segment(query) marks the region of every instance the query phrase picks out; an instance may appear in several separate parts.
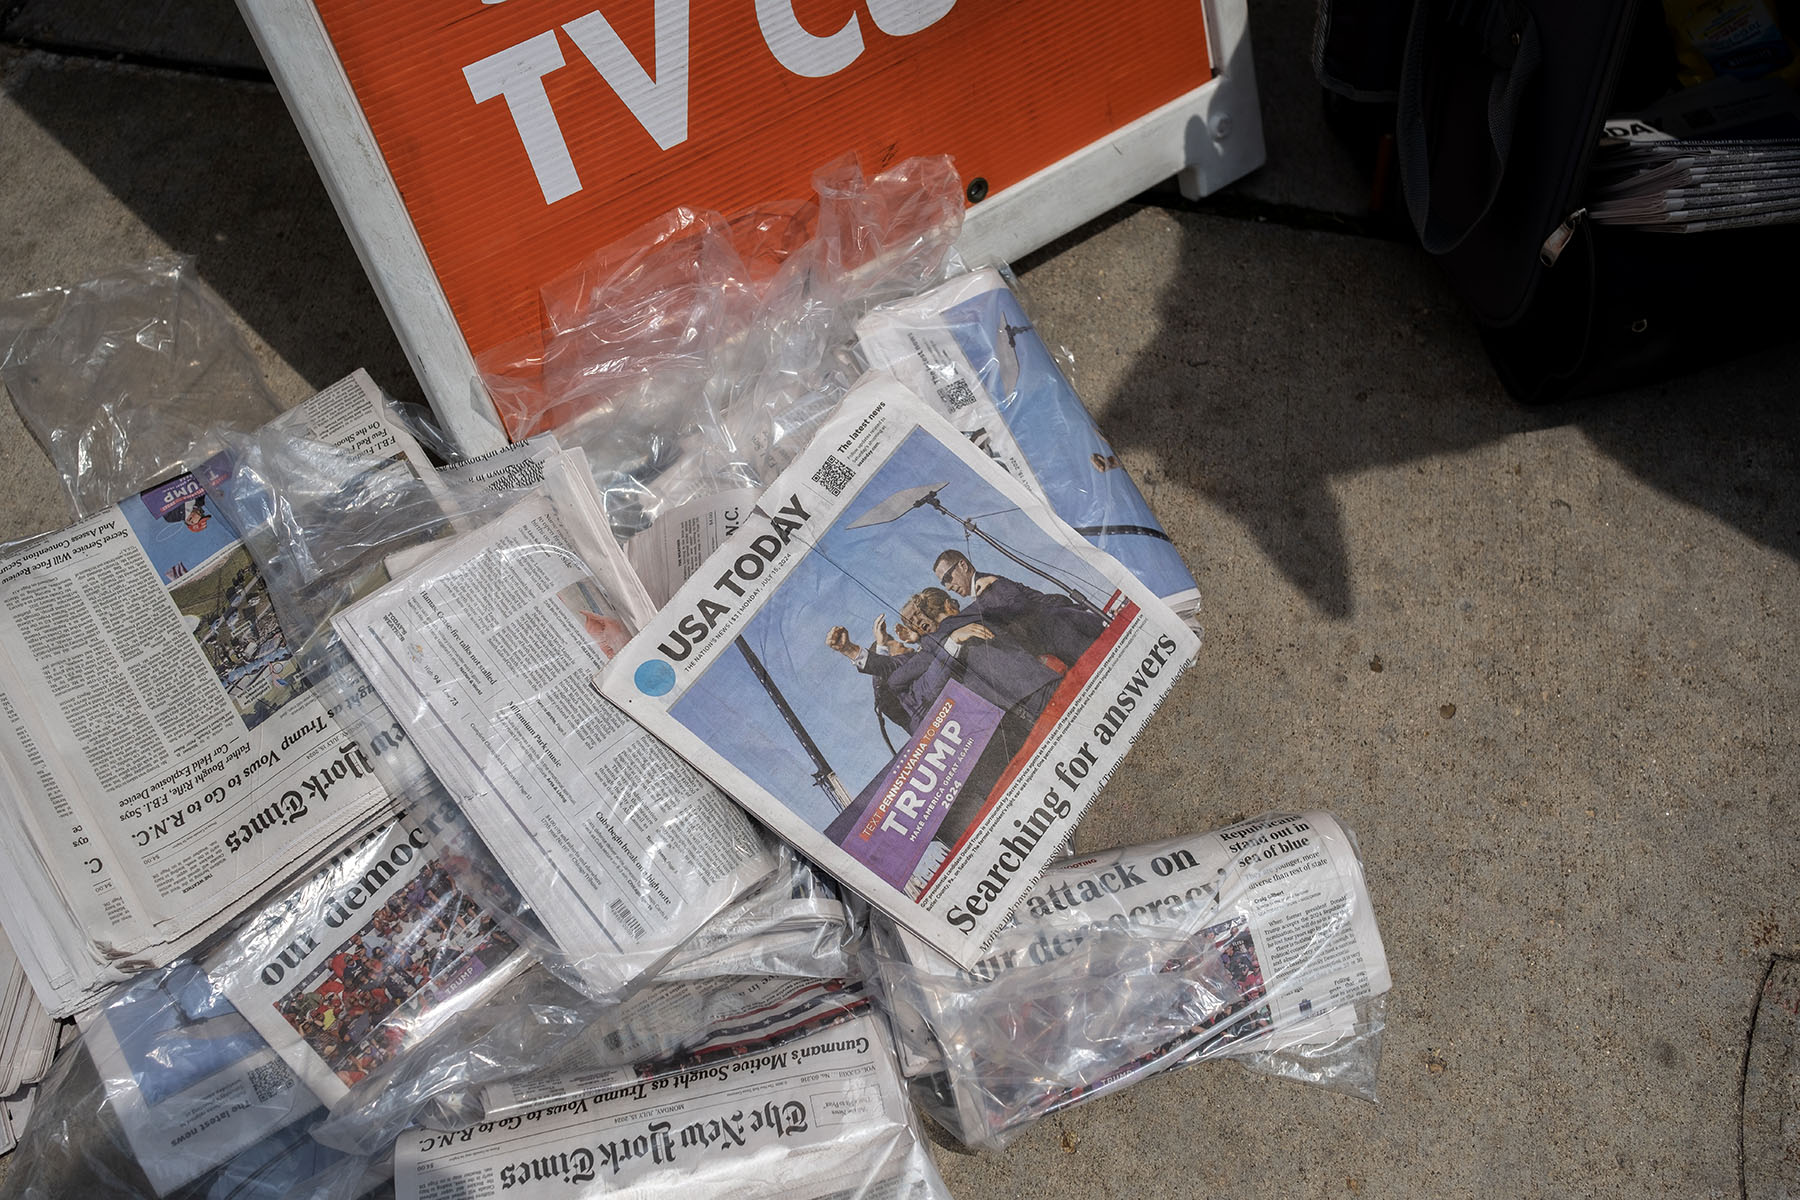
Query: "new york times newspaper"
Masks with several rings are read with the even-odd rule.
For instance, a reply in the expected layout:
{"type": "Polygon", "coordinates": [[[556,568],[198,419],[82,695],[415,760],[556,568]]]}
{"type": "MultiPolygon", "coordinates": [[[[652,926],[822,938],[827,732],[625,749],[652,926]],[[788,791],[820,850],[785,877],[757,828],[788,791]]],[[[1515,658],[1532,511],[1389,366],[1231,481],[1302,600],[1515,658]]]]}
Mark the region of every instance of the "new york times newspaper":
{"type": "Polygon", "coordinates": [[[528,957],[498,924],[492,912],[457,882],[489,875],[489,894],[503,894],[507,884],[484,862],[470,858],[468,831],[453,805],[447,801],[378,828],[336,855],[290,895],[270,904],[232,940],[208,959],[204,968],[232,1003],[324,1103],[334,1103],[454,1013],[477,1003],[528,963],[528,957]]]}
{"type": "MultiPolygon", "coordinates": [[[[223,923],[233,909],[390,805],[367,757],[300,673],[264,580],[239,534],[209,502],[209,463],[125,499],[111,509],[33,543],[0,567],[0,792],[0,861],[28,885],[3,915],[46,1007],[61,1016],[83,1007],[108,983],[169,960],[223,923]]],[[[360,372],[278,419],[276,427],[382,453],[422,455],[376,408],[377,393],[360,372]]]]}
{"type": "Polygon", "coordinates": [[[1267,814],[1218,831],[1063,860],[1046,871],[980,961],[963,970],[903,931],[879,937],[877,957],[909,1073],[943,1072],[953,1108],[943,1118],[970,1145],[994,1145],[1036,1119],[1183,1063],[1339,1036],[1351,1025],[1354,1004],[1382,994],[1391,986],[1387,962],[1354,841],[1330,814],[1267,814]]]}
{"type": "Polygon", "coordinates": [[[916,1126],[879,1018],[865,1015],[776,1046],[632,1080],[611,1090],[449,1133],[413,1129],[400,1137],[395,1150],[395,1193],[398,1200],[429,1200],[506,1195],[589,1197],[613,1194],[693,1200],[947,1200],[948,1194],[916,1126]]]}
{"type": "Polygon", "coordinates": [[[825,870],[953,959],[971,964],[1061,845],[1196,652],[1197,638],[1145,585],[1081,538],[893,378],[873,375],[858,386],[726,543],[611,663],[603,691],[825,870]]]}

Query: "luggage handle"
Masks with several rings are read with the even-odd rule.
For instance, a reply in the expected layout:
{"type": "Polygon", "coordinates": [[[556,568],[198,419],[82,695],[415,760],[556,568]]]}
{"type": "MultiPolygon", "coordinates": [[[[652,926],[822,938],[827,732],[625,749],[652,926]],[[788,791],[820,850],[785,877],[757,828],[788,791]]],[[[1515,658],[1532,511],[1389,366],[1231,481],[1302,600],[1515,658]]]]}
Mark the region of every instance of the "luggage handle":
{"type": "Polygon", "coordinates": [[[1529,11],[1516,0],[1452,0],[1447,4],[1416,0],[1409,25],[1396,112],[1396,136],[1408,213],[1426,251],[1438,256],[1456,248],[1492,209],[1504,177],[1518,115],[1529,83],[1543,58],[1537,26],[1529,11]],[[1478,71],[1481,64],[1488,66],[1483,167],[1485,180],[1472,216],[1447,217],[1440,189],[1439,202],[1433,206],[1433,157],[1426,127],[1425,98],[1428,71],[1478,71]],[[1446,37],[1447,46],[1428,48],[1434,25],[1461,39],[1460,48],[1446,37]],[[1441,54],[1444,49],[1463,50],[1464,54],[1441,54]]]}

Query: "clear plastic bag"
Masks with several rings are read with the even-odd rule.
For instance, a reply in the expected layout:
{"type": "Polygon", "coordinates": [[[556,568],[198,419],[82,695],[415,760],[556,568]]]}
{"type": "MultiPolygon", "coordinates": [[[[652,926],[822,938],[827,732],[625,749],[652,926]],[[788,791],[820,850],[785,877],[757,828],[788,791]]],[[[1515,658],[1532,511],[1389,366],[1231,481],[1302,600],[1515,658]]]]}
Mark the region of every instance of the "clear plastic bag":
{"type": "Polygon", "coordinates": [[[528,971],[484,1006],[460,1012],[394,1063],[377,1088],[360,1089],[314,1130],[319,1140],[354,1156],[375,1157],[390,1149],[401,1132],[416,1123],[450,1131],[603,1090],[637,1074],[635,1064],[681,1062],[762,1048],[800,1031],[822,1029],[866,1010],[867,1000],[855,982],[731,976],[647,986],[621,1003],[601,1004],[540,967],[528,971]]]}
{"type": "Polygon", "coordinates": [[[225,452],[210,462],[202,476],[209,495],[240,533],[262,573],[302,675],[327,698],[340,723],[358,739],[390,793],[398,797],[430,795],[438,785],[404,728],[382,704],[330,625],[333,615],[356,596],[387,582],[389,556],[432,544],[505,508],[506,496],[480,486],[447,487],[417,452],[349,449],[305,436],[289,415],[252,433],[226,433],[225,452]]]}
{"type": "Polygon", "coordinates": [[[858,326],[858,352],[872,367],[891,371],[969,437],[971,441],[1033,491],[1078,532],[1118,560],[1192,624],[1200,604],[1197,583],[1116,454],[1100,432],[1000,270],[988,268],[955,277],[940,286],[869,313],[858,326]]]}
{"type": "Polygon", "coordinates": [[[512,437],[552,428],[563,445],[585,450],[615,532],[659,603],[682,582],[678,563],[697,563],[721,541],[738,506],[747,509],[761,483],[773,478],[861,372],[850,351],[855,320],[871,305],[913,293],[952,270],[963,205],[958,177],[947,159],[918,159],[865,179],[853,160],[832,165],[815,177],[816,200],[768,204],[733,219],[680,208],[592,257],[579,271],[544,288],[545,328],[540,337],[492,351],[477,364],[512,437]],[[638,539],[659,524],[664,532],[638,539]]]}
{"type": "Polygon", "coordinates": [[[254,357],[220,301],[199,278],[190,258],[163,258],[68,287],[47,288],[0,303],[0,375],[26,425],[59,470],[76,519],[86,517],[200,461],[210,453],[214,426],[253,429],[280,413],[254,357]]]}
{"type": "Polygon", "coordinates": [[[1358,1001],[1346,1012],[1338,1012],[1330,1023],[1259,1049],[1227,1054],[1249,1071],[1305,1083],[1373,1102],[1377,1101],[1377,1077],[1388,996],[1381,995],[1358,1001]]]}
{"type": "Polygon", "coordinates": [[[302,1181],[331,1167],[342,1156],[310,1139],[310,1129],[325,1115],[321,1104],[199,969],[187,961],[146,975],[117,990],[87,1018],[79,1049],[63,1054],[41,1090],[24,1142],[12,1161],[0,1194],[11,1200],[51,1200],[76,1194],[103,1200],[146,1196],[265,1200],[286,1196],[302,1181]]]}
{"type": "Polygon", "coordinates": [[[814,175],[818,218],[813,236],[787,254],[763,288],[757,319],[747,331],[739,371],[722,410],[729,442],[762,482],[772,481],[800,450],[863,370],[853,350],[857,322],[869,309],[920,292],[962,268],[953,246],[961,231],[964,205],[960,178],[948,157],[908,159],[866,180],[854,158],[832,164],[814,175]]]}
{"type": "Polygon", "coordinates": [[[496,865],[461,828],[460,814],[446,798],[377,827],[345,848],[291,891],[268,904],[204,961],[206,970],[321,1098],[333,1104],[351,1089],[377,1078],[388,1064],[457,1011],[480,1004],[531,961],[482,899],[490,894],[505,897],[511,889],[496,865]]]}
{"type": "Polygon", "coordinates": [[[1213,833],[1064,860],[1050,867],[974,970],[963,971],[902,931],[878,922],[872,957],[917,1099],[934,1118],[971,1146],[1002,1146],[1043,1116],[1179,1065],[1227,1055],[1249,1058],[1261,1070],[1371,1095],[1379,1013],[1355,1007],[1386,992],[1389,977],[1353,838],[1327,813],[1273,814],[1213,833]]]}
{"type": "Polygon", "coordinates": [[[628,998],[622,1005],[597,1012],[583,1030],[552,1059],[519,1076],[490,1083],[480,1090],[478,1102],[464,1106],[487,1121],[609,1090],[643,1074],[640,1064],[654,1063],[665,1072],[777,1046],[805,1032],[827,1028],[869,1012],[869,1001],[859,981],[765,976],[720,976],[684,982],[656,982],[628,998]]]}
{"type": "Polygon", "coordinates": [[[755,975],[832,979],[850,977],[855,967],[853,948],[864,926],[855,909],[841,901],[836,888],[783,842],[771,846],[777,867],[766,881],[714,916],[655,973],[657,982],[755,975]]]}

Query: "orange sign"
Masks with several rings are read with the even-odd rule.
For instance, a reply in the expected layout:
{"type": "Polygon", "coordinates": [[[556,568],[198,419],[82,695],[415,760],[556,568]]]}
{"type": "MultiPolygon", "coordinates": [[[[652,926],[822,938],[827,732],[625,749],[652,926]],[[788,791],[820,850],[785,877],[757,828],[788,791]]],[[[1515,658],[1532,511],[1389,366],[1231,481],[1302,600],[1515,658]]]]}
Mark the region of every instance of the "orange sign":
{"type": "Polygon", "coordinates": [[[540,329],[539,288],[651,218],[681,203],[731,213],[764,201],[809,196],[812,170],[853,150],[871,172],[913,154],[952,154],[972,194],[1001,190],[1206,82],[1211,76],[1200,0],[1034,0],[1029,4],[974,0],[380,0],[315,0],[316,7],[469,348],[475,354],[540,329]]]}

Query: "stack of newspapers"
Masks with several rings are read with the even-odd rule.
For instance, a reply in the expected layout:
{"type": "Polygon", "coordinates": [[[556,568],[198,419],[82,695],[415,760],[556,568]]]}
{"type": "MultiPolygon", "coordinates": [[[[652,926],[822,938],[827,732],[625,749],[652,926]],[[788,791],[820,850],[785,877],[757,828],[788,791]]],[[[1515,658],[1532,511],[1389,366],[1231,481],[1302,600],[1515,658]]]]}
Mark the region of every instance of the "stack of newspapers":
{"type": "MultiPolygon", "coordinates": [[[[1760,106],[1741,113],[1728,109],[1725,118],[1734,124],[1694,121],[1695,112],[1626,116],[1607,121],[1594,162],[1586,214],[1594,222],[1682,233],[1800,222],[1800,136],[1755,136],[1749,130],[1768,119],[1760,106]]],[[[1788,108],[1795,106],[1791,93],[1785,94],[1788,108]]]]}
{"type": "Polygon", "coordinates": [[[63,1027],[44,1010],[4,934],[0,932],[0,1153],[12,1150],[31,1104],[30,1087],[44,1077],[56,1052],[63,1027]]]}
{"type": "MultiPolygon", "coordinates": [[[[719,424],[754,427],[723,384],[701,393],[644,447],[620,424],[572,422],[486,457],[439,467],[361,372],[169,479],[0,560],[0,870],[12,872],[0,949],[2,1083],[17,1089],[50,1066],[58,1016],[73,1016],[85,1059],[32,1097],[44,1137],[12,1160],[16,1195],[349,1199],[386,1188],[402,1200],[511,1195],[857,1198],[946,1198],[916,1109],[971,1146],[999,1147],[1045,1116],[1173,1067],[1216,1057],[1370,1096],[1388,970],[1353,833],[1309,804],[1164,842],[1071,858],[1074,832],[1198,655],[1200,594],[1193,576],[998,270],[979,268],[837,314],[859,376],[806,392],[770,428],[804,431],[741,453],[719,424]]],[[[945,169],[946,212],[962,211],[961,184],[945,169]]]]}
{"type": "MultiPolygon", "coordinates": [[[[0,699],[10,736],[0,740],[0,864],[14,882],[3,919],[19,958],[49,1013],[65,1017],[89,1006],[111,985],[169,961],[230,923],[245,906],[356,831],[386,816],[393,805],[366,756],[301,675],[253,555],[207,495],[202,472],[180,474],[56,534],[43,536],[0,565],[0,699]]],[[[401,452],[404,435],[379,417],[366,376],[356,376],[281,419],[294,435],[401,452]]]]}

